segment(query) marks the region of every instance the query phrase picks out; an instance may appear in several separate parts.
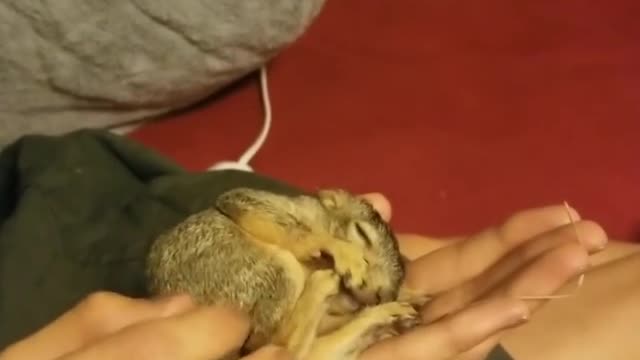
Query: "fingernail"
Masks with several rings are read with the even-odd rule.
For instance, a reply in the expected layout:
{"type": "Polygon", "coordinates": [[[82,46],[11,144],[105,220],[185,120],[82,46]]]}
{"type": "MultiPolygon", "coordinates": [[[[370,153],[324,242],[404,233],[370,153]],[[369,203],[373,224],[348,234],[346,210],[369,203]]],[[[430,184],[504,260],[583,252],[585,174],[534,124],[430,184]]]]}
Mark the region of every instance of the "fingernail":
{"type": "Polygon", "coordinates": [[[527,322],[529,320],[530,316],[529,308],[526,304],[522,304],[514,309],[511,314],[507,323],[507,327],[511,327],[520,325],[527,322]]]}
{"type": "Polygon", "coordinates": [[[158,304],[163,308],[163,316],[170,316],[175,315],[184,311],[194,306],[194,304],[190,296],[181,294],[171,295],[159,297],[155,299],[158,304]]]}
{"type": "Polygon", "coordinates": [[[579,265],[578,270],[578,275],[581,275],[585,273],[589,269],[590,265],[588,262],[582,263],[584,264],[579,265]]]}
{"type": "Polygon", "coordinates": [[[574,235],[578,238],[578,241],[590,251],[601,251],[605,249],[608,243],[607,236],[591,226],[585,229],[584,227],[574,229],[575,233],[574,235]]]}
{"type": "Polygon", "coordinates": [[[600,251],[606,248],[608,242],[606,238],[607,237],[601,237],[594,239],[593,237],[589,238],[585,237],[586,238],[585,242],[588,242],[587,246],[592,250],[590,251],[600,251]]]}
{"type": "Polygon", "coordinates": [[[173,293],[166,293],[164,294],[157,295],[151,297],[151,300],[155,302],[160,303],[168,302],[177,297],[181,296],[181,294],[173,293]]]}
{"type": "Polygon", "coordinates": [[[170,304],[177,301],[183,301],[189,297],[188,295],[180,294],[172,294],[168,295],[162,295],[155,298],[154,299],[155,302],[159,304],[170,304]]]}

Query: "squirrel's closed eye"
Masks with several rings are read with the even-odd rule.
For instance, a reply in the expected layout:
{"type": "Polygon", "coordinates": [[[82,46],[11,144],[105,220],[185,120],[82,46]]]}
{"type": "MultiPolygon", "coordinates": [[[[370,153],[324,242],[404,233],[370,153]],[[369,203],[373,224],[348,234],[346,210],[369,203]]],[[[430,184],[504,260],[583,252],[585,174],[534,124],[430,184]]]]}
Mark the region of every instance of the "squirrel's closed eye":
{"type": "Polygon", "coordinates": [[[368,246],[372,246],[372,241],[370,237],[367,233],[364,228],[364,226],[357,222],[355,224],[355,228],[357,232],[360,237],[368,246]]]}

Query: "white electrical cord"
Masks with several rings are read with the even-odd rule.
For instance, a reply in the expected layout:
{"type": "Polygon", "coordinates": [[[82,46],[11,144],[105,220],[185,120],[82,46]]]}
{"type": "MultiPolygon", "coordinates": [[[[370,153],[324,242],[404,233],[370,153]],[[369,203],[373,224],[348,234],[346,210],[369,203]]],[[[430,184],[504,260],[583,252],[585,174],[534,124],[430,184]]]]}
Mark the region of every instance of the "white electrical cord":
{"type": "Polygon", "coordinates": [[[269,93],[268,89],[267,74],[266,68],[264,65],[260,70],[261,95],[264,111],[264,118],[262,130],[254,142],[237,161],[223,161],[215,164],[209,168],[210,171],[217,170],[232,169],[250,172],[254,172],[249,163],[257,153],[263,145],[270,130],[272,119],[272,113],[269,93]]]}

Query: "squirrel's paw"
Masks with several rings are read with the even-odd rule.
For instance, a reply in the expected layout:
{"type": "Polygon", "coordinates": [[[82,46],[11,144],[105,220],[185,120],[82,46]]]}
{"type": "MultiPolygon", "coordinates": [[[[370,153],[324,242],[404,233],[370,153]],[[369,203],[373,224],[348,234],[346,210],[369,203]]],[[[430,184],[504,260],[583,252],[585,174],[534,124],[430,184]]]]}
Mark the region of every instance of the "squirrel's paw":
{"type": "Polygon", "coordinates": [[[373,339],[375,342],[379,342],[386,339],[398,336],[401,334],[398,330],[391,326],[386,326],[374,333],[373,339]]]}
{"type": "Polygon", "coordinates": [[[314,294],[321,298],[325,299],[334,295],[338,295],[340,288],[340,275],[333,270],[317,270],[310,275],[309,280],[310,286],[313,287],[314,294]]]}
{"type": "Polygon", "coordinates": [[[414,307],[421,308],[431,301],[432,297],[426,294],[421,293],[415,290],[402,286],[400,289],[397,299],[397,301],[402,302],[406,302],[412,304],[414,307]]]}
{"type": "Polygon", "coordinates": [[[340,241],[334,243],[330,250],[333,259],[336,272],[340,275],[346,287],[354,290],[362,288],[365,284],[365,280],[368,267],[368,263],[364,257],[363,251],[357,245],[340,241]]]}
{"type": "Polygon", "coordinates": [[[390,302],[365,309],[362,315],[371,323],[372,327],[379,327],[397,325],[402,328],[407,328],[415,326],[419,323],[419,314],[411,304],[400,302],[390,302]]]}

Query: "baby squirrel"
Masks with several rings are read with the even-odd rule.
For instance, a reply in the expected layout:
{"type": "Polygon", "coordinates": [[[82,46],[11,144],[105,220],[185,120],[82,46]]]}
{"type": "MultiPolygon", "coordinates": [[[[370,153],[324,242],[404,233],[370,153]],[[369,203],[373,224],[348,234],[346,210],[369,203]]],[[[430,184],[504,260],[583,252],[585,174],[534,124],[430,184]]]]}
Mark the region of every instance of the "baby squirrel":
{"type": "Polygon", "coordinates": [[[396,238],[389,226],[369,203],[343,190],[322,190],[312,195],[287,196],[260,190],[240,188],[221,194],[213,207],[192,215],[156,240],[150,248],[146,267],[149,290],[154,294],[188,293],[201,304],[223,304],[235,306],[249,314],[252,325],[251,333],[241,352],[250,352],[267,344],[283,345],[299,360],[354,360],[374,342],[417,324],[419,315],[413,306],[421,305],[426,300],[402,288],[405,269],[396,238]]]}

